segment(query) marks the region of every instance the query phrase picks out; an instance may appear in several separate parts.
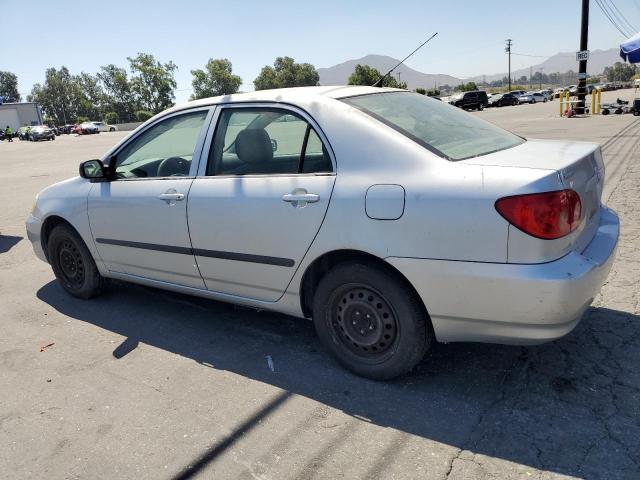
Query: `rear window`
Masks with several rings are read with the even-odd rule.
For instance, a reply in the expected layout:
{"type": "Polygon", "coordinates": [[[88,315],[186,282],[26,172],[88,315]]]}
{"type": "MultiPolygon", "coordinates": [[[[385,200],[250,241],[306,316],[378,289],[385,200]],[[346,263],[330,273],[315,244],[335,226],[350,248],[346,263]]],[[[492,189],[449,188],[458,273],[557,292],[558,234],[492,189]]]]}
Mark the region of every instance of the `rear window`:
{"type": "Polygon", "coordinates": [[[457,161],[479,156],[510,148],[523,143],[523,139],[492,124],[445,103],[418,94],[407,92],[385,92],[344,98],[342,101],[360,110],[396,130],[431,151],[451,161],[457,161]]]}

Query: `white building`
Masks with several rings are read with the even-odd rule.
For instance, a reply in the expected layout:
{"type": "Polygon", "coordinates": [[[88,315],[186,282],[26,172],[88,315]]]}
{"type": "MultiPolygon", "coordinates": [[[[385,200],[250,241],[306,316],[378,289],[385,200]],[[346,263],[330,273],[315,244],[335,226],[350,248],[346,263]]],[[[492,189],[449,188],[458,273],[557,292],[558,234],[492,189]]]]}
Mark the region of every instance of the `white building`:
{"type": "Polygon", "coordinates": [[[15,133],[19,128],[26,125],[31,126],[43,124],[43,115],[40,106],[34,102],[24,102],[22,103],[8,103],[0,104],[0,128],[4,129],[7,125],[11,127],[15,133]]]}

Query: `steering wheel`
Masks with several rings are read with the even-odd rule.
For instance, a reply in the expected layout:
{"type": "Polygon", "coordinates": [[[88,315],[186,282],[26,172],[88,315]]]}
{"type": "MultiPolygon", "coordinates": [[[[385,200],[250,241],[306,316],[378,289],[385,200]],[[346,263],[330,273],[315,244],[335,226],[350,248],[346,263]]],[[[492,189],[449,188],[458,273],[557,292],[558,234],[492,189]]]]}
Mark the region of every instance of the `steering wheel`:
{"type": "Polygon", "coordinates": [[[157,177],[182,176],[186,176],[189,174],[190,166],[190,162],[181,157],[170,157],[165,159],[159,164],[157,172],[157,177]]]}

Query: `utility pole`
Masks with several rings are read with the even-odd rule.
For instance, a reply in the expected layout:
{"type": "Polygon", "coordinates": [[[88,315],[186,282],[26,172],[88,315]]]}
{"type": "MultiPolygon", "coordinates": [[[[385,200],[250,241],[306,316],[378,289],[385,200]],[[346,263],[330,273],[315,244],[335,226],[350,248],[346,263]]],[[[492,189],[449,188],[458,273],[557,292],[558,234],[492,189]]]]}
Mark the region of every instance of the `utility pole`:
{"type": "Polygon", "coordinates": [[[545,68],[540,68],[538,72],[539,74],[539,88],[541,91],[542,79],[542,73],[544,69],[545,68]]]}
{"type": "Polygon", "coordinates": [[[511,89],[511,52],[512,40],[507,38],[506,42],[507,46],[506,45],[505,51],[508,55],[508,91],[512,90],[511,89]]]}
{"type": "MultiPolygon", "coordinates": [[[[586,58],[579,60],[578,91],[578,102],[576,110],[577,114],[584,114],[585,110],[586,85],[587,63],[587,59],[586,58]]],[[[580,43],[580,52],[587,51],[588,47],[588,35],[589,13],[589,0],[582,0],[581,30],[580,43]]]]}
{"type": "Polygon", "coordinates": [[[398,78],[398,83],[400,86],[401,80],[401,73],[403,72],[399,71],[397,72],[398,78]]]}
{"type": "Polygon", "coordinates": [[[529,90],[533,89],[532,88],[532,66],[530,66],[530,70],[529,83],[529,90]]]}

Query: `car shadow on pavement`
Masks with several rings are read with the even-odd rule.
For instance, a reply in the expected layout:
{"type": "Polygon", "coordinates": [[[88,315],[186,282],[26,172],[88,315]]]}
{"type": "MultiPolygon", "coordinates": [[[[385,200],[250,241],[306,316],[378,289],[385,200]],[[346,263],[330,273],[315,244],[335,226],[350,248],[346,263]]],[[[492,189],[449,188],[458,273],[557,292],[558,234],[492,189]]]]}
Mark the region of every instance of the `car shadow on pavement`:
{"type": "MultiPolygon", "coordinates": [[[[345,371],[323,350],[316,337],[311,322],[273,313],[259,312],[221,303],[123,283],[112,284],[102,296],[89,302],[71,298],[53,280],[36,292],[39,299],[66,315],[128,337],[113,353],[121,362],[139,342],[190,358],[202,365],[248,377],[309,398],[384,427],[388,427],[460,448],[468,461],[482,462],[483,455],[562,474],[591,478],[631,478],[640,470],[640,316],[604,308],[590,308],[580,325],[565,338],[541,346],[519,347],[484,344],[437,344],[413,373],[392,382],[377,382],[359,378],[345,371]]],[[[212,452],[206,452],[200,458],[186,464],[203,464],[212,452]]],[[[384,465],[380,465],[375,475],[384,476],[384,465]]],[[[221,446],[211,449],[218,456],[221,446]]]]}
{"type": "Polygon", "coordinates": [[[0,254],[8,252],[12,248],[24,238],[19,236],[0,235],[0,254]]]}

